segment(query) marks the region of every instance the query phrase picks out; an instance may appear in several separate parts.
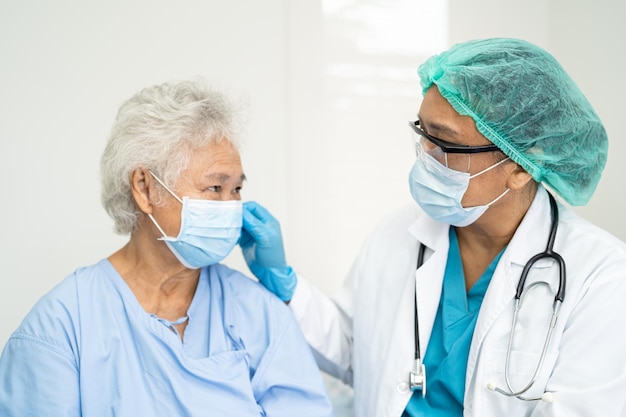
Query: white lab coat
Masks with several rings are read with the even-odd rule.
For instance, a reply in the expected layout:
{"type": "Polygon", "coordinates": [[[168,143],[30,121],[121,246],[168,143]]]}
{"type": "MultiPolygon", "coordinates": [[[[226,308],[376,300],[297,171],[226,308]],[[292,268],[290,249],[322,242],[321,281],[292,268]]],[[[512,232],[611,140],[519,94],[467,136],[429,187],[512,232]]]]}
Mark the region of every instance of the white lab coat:
{"type": "MultiPolygon", "coordinates": [[[[545,416],[624,417],[626,411],[626,245],[615,237],[582,219],[564,205],[559,204],[559,221],[554,250],[565,258],[567,275],[565,297],[545,360],[536,382],[526,396],[538,396],[551,391],[553,401],[523,401],[496,393],[486,388],[491,384],[506,389],[504,374],[506,351],[510,333],[516,287],[524,265],[533,255],[545,250],[551,223],[549,198],[541,186],[533,203],[502,256],[483,300],[471,344],[465,381],[464,416],[489,417],[545,416]]],[[[316,355],[320,368],[354,386],[354,416],[400,417],[410,397],[408,378],[414,362],[414,295],[418,296],[420,341],[424,358],[439,302],[448,250],[448,226],[431,220],[415,206],[396,213],[381,224],[366,242],[355,262],[342,290],[331,300],[301,277],[290,305],[316,355]],[[420,242],[428,248],[423,266],[416,272],[417,253],[420,242]]],[[[544,280],[551,284],[533,287],[524,301],[517,324],[509,374],[514,389],[521,389],[531,380],[545,339],[558,279],[556,262],[545,260],[536,264],[526,282],[526,289],[534,282],[544,280]]]]}

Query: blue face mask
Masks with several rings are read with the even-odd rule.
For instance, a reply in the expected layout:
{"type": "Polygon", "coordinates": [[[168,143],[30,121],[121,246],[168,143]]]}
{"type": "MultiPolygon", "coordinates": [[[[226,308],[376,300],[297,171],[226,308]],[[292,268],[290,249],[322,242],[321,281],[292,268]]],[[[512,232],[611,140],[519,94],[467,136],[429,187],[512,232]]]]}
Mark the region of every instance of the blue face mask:
{"type": "Polygon", "coordinates": [[[175,198],[182,204],[181,217],[181,227],[177,237],[168,237],[151,214],[147,214],[163,236],[160,240],[163,240],[171,251],[184,266],[191,269],[196,269],[217,263],[224,259],[233,249],[237,244],[241,233],[242,223],[242,202],[238,200],[220,201],[197,199],[191,199],[187,197],[180,198],[175,194],[158,178],[151,172],[152,176],[175,198]]]}
{"type": "Polygon", "coordinates": [[[421,152],[417,158],[410,173],[409,180],[410,190],[413,198],[424,211],[434,220],[460,227],[468,226],[474,222],[493,204],[505,195],[510,190],[508,189],[488,204],[465,208],[461,205],[461,201],[469,185],[470,180],[492,169],[508,160],[507,158],[474,175],[453,170],[447,167],[426,152],[421,152]]]}

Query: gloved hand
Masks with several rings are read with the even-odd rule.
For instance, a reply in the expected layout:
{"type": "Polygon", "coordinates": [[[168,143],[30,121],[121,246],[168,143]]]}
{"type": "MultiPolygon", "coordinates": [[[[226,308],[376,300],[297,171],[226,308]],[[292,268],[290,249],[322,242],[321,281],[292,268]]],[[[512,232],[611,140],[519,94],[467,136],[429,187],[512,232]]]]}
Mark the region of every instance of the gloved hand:
{"type": "Polygon", "coordinates": [[[297,282],[296,273],[286,263],[282,237],[279,222],[263,207],[255,202],[244,202],[243,207],[243,228],[239,244],[242,249],[243,255],[251,271],[267,289],[284,301],[291,301],[297,282]]]}

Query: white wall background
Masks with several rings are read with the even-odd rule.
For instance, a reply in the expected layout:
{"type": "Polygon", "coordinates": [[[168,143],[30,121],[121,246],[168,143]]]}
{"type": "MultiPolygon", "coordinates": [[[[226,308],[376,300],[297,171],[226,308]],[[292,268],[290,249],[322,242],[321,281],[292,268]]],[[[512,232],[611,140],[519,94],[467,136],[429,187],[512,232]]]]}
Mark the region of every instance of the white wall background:
{"type": "MultiPolygon", "coordinates": [[[[335,0],[131,1],[27,0],[18,2],[0,1],[0,180],[2,196],[0,258],[0,348],[36,300],[76,267],[96,262],[119,248],[127,239],[113,234],[112,225],[99,203],[98,160],[119,104],[139,89],[162,81],[200,76],[240,101],[246,116],[243,162],[248,178],[243,198],[259,200],[281,220],[291,264],[329,293],[339,285],[361,243],[382,214],[410,201],[406,180],[413,159],[406,122],[415,116],[420,102],[416,68],[426,57],[460,41],[476,37],[507,36],[526,38],[552,51],[583,89],[605,123],[610,139],[609,162],[593,202],[577,211],[626,240],[626,223],[620,210],[625,201],[620,159],[626,152],[622,131],[626,29],[622,21],[626,8],[622,0],[515,0],[335,0]]],[[[247,270],[238,252],[228,258],[228,263],[247,270]]]]}

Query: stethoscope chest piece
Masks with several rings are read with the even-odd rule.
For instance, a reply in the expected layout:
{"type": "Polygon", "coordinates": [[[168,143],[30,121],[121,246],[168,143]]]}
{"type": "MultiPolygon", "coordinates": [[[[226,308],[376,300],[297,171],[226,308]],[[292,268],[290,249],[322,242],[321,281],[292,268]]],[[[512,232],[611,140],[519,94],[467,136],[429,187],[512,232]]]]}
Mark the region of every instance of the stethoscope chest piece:
{"type": "Polygon", "coordinates": [[[415,367],[414,371],[410,372],[410,377],[409,386],[411,391],[421,391],[422,397],[426,397],[426,372],[424,364],[420,360],[416,360],[415,367]]]}

